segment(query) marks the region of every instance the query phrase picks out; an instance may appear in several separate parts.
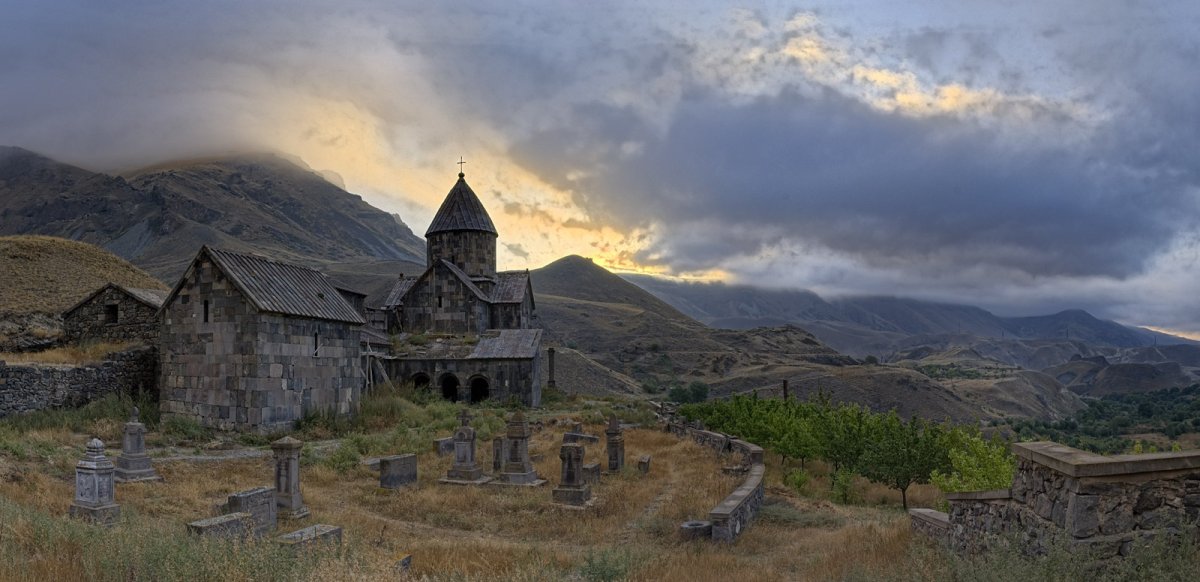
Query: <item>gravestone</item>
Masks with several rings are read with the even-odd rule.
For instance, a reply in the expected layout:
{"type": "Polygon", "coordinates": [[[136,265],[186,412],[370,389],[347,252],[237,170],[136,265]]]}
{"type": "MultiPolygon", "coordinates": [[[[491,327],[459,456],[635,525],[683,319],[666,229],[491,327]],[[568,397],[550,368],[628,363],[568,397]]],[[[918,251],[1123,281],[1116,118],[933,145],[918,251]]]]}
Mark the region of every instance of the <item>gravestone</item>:
{"type": "Polygon", "coordinates": [[[574,430],[564,433],[562,441],[564,443],[580,443],[597,444],[601,441],[599,436],[583,433],[578,424],[574,430]]]}
{"type": "Polygon", "coordinates": [[[316,524],[278,537],[275,541],[290,549],[295,556],[304,551],[323,545],[340,546],[342,542],[342,528],[325,524],[316,524]]]}
{"type": "Polygon", "coordinates": [[[621,471],[624,466],[624,439],[619,421],[615,415],[610,418],[608,427],[605,431],[606,437],[606,449],[608,460],[607,469],[609,473],[616,473],[621,471]]]}
{"type": "Polygon", "coordinates": [[[599,463],[592,463],[583,465],[583,478],[586,483],[591,484],[598,484],[601,479],[601,471],[599,463]]]}
{"type": "Polygon", "coordinates": [[[279,517],[283,519],[301,519],[309,516],[309,511],[303,502],[300,486],[299,460],[303,442],[288,436],[286,436],[271,444],[274,455],[275,467],[275,494],[279,517]]]}
{"type": "Polygon", "coordinates": [[[406,454],[379,458],[380,482],[380,487],[387,489],[397,489],[404,486],[416,483],[418,478],[417,467],[417,458],[415,454],[406,454]]]}
{"type": "Polygon", "coordinates": [[[552,491],[552,498],[554,502],[566,505],[580,507],[587,505],[591,498],[591,491],[583,476],[584,447],[576,443],[568,443],[562,445],[560,449],[560,458],[562,462],[560,485],[552,491]]]}
{"type": "Polygon", "coordinates": [[[412,555],[408,553],[399,553],[394,564],[394,569],[397,574],[406,575],[410,572],[412,564],[412,555]]]}
{"type": "Polygon", "coordinates": [[[76,464],[76,496],[69,510],[69,516],[106,526],[113,526],[119,518],[121,508],[115,503],[114,492],[114,466],[104,454],[104,444],[97,438],[92,438],[87,444],[85,456],[76,464]]]}
{"type": "Polygon", "coordinates": [[[438,457],[442,457],[454,454],[454,442],[452,437],[446,437],[444,438],[434,439],[433,444],[434,450],[438,457]]]}
{"type": "Polygon", "coordinates": [[[149,457],[145,450],[145,425],[138,421],[139,411],[134,407],[131,417],[125,425],[122,443],[122,453],[116,458],[114,480],[120,482],[154,481],[161,480],[153,468],[149,457]]]}
{"type": "Polygon", "coordinates": [[[245,512],[236,512],[215,517],[194,521],[187,524],[187,530],[189,534],[205,537],[228,538],[243,538],[251,528],[252,516],[245,512]]]}
{"type": "Polygon", "coordinates": [[[503,459],[505,447],[504,438],[502,437],[495,437],[492,442],[493,454],[492,470],[493,474],[499,474],[503,467],[503,459]]]}
{"type": "Polygon", "coordinates": [[[266,486],[229,494],[226,502],[220,509],[225,513],[236,513],[243,512],[249,514],[253,533],[256,537],[261,538],[274,530],[277,524],[277,504],[275,492],[266,486]]]}
{"type": "Polygon", "coordinates": [[[509,421],[504,442],[504,448],[503,465],[495,484],[530,486],[538,486],[546,483],[545,479],[540,479],[534,469],[531,461],[528,447],[531,434],[528,424],[522,412],[516,411],[509,421]]]}
{"type": "Polygon", "coordinates": [[[638,469],[640,473],[644,475],[649,473],[650,469],[651,459],[651,455],[645,455],[640,458],[638,464],[638,469]]]}
{"type": "Polygon", "coordinates": [[[454,450],[455,459],[445,478],[438,480],[443,483],[456,484],[481,484],[491,481],[491,477],[485,476],[476,458],[476,432],[469,424],[471,417],[468,410],[464,408],[459,415],[460,423],[453,436],[454,450]]]}

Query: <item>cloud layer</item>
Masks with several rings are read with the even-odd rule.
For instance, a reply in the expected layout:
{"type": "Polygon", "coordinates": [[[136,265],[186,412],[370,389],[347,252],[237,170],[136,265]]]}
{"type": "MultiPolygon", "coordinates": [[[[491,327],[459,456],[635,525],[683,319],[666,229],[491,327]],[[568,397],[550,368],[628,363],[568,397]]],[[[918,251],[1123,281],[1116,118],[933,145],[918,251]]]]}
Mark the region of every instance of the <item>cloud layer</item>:
{"type": "Polygon", "coordinates": [[[195,155],[271,147],[299,155],[317,169],[337,171],[350,187],[419,228],[446,193],[458,154],[467,155],[469,179],[491,208],[507,244],[500,251],[511,267],[536,266],[569,251],[595,255],[607,264],[680,274],[715,273],[744,282],[810,288],[827,293],[886,293],[979,304],[1009,314],[1079,306],[1132,323],[1200,332],[1200,316],[1194,308],[1200,192],[1200,77],[1192,72],[1200,57],[1200,9],[1185,1],[1145,4],[1082,0],[1011,8],[994,3],[918,3],[901,10],[884,1],[828,2],[806,11],[760,3],[745,11],[722,3],[566,5],[527,2],[442,6],[416,2],[128,3],[9,3],[0,28],[0,139],[95,168],[118,169],[195,155]]]}

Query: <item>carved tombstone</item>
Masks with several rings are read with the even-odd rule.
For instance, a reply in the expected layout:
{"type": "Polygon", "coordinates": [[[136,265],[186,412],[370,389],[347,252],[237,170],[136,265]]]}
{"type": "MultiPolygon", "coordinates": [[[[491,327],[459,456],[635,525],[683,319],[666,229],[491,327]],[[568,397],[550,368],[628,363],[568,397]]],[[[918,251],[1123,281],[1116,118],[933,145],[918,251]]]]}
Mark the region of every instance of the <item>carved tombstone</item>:
{"type": "Polygon", "coordinates": [[[530,457],[528,445],[531,434],[528,424],[522,412],[517,411],[509,421],[504,442],[504,462],[498,478],[501,483],[515,485],[539,485],[544,484],[545,480],[540,479],[534,469],[530,457]]]}
{"type": "Polygon", "coordinates": [[[279,519],[299,519],[309,516],[309,511],[303,502],[300,486],[299,461],[303,442],[288,436],[286,436],[271,444],[274,455],[275,467],[275,492],[279,519]]]}
{"type": "Polygon", "coordinates": [[[505,446],[504,437],[495,437],[492,442],[493,448],[493,457],[492,470],[494,474],[498,474],[502,471],[505,446]]]}
{"type": "Polygon", "coordinates": [[[610,418],[609,427],[605,430],[606,438],[606,448],[608,459],[607,471],[611,473],[620,472],[624,466],[624,439],[619,421],[615,415],[610,418]]]}
{"type": "Polygon", "coordinates": [[[418,479],[417,460],[416,454],[410,454],[387,456],[379,458],[380,487],[386,489],[396,489],[416,483],[418,479]]]}
{"type": "Polygon", "coordinates": [[[104,454],[104,445],[98,438],[93,438],[87,444],[85,456],[76,465],[76,493],[74,501],[69,509],[69,516],[111,527],[119,519],[120,509],[114,499],[114,466],[104,454]]]}
{"type": "Polygon", "coordinates": [[[476,431],[468,425],[471,418],[468,410],[464,408],[460,415],[461,426],[457,428],[453,436],[455,461],[442,482],[461,484],[477,484],[489,481],[491,477],[484,477],[482,469],[476,459],[476,431]]]}
{"type": "Polygon", "coordinates": [[[161,480],[152,466],[150,458],[145,450],[145,435],[146,429],[143,423],[138,422],[139,411],[135,406],[132,414],[125,426],[122,444],[122,452],[115,461],[115,481],[120,482],[154,481],[161,480]]]}
{"type": "Polygon", "coordinates": [[[560,457],[562,464],[560,484],[552,491],[552,499],[557,503],[573,506],[584,506],[591,498],[590,486],[585,482],[583,474],[584,446],[576,443],[566,443],[560,447],[560,457]]]}

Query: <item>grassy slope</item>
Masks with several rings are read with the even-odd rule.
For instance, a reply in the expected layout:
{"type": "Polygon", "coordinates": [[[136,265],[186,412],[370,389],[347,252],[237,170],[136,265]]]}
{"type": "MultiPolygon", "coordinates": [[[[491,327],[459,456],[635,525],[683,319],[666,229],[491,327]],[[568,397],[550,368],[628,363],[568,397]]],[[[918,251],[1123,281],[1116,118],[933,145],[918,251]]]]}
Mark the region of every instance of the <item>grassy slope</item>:
{"type": "Polygon", "coordinates": [[[166,289],[163,283],[113,254],[91,245],[59,238],[40,236],[9,236],[0,238],[0,307],[0,314],[27,314],[32,313],[57,314],[73,305],[108,282],[139,288],[166,289]]]}

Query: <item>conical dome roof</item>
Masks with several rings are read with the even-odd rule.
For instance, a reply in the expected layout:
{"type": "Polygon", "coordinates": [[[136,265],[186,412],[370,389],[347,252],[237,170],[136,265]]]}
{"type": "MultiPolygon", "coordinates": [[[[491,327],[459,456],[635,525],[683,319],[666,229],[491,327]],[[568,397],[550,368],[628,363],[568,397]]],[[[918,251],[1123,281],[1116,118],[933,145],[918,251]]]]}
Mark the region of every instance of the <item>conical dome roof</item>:
{"type": "Polygon", "coordinates": [[[498,235],[494,225],[480,200],[465,181],[464,174],[460,173],[458,180],[445,199],[438,211],[425,235],[443,232],[469,230],[488,232],[498,235]]]}

